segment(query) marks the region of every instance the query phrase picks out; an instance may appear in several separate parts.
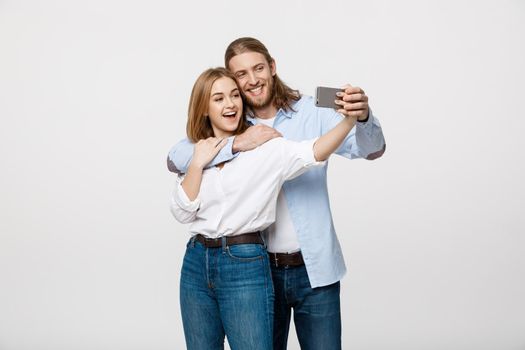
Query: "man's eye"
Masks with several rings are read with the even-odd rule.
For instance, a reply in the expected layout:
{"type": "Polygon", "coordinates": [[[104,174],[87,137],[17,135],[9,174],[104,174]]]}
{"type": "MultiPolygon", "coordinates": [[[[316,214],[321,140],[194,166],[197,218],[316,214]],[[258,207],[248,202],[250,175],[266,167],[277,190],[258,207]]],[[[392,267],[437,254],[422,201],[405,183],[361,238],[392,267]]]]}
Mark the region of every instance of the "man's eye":
{"type": "Polygon", "coordinates": [[[263,70],[263,66],[259,66],[255,69],[260,72],[261,71],[263,70]]]}

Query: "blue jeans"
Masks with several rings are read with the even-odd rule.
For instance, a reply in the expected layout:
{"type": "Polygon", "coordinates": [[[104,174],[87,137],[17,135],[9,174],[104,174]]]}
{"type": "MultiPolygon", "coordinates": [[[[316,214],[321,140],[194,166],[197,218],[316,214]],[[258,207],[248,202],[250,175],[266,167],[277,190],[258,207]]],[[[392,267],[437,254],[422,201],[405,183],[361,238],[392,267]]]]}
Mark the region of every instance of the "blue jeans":
{"type": "Polygon", "coordinates": [[[181,273],[180,288],[180,303],[187,350],[210,350],[223,349],[225,334],[232,350],[272,350],[274,293],[268,257],[266,248],[259,244],[243,244],[226,246],[223,239],[223,246],[218,248],[207,248],[192,238],[188,243],[181,273]]]}
{"type": "Polygon", "coordinates": [[[272,275],[275,289],[274,344],[274,350],[283,350],[287,348],[287,344],[291,313],[294,309],[294,321],[299,342],[302,350],[317,350],[321,349],[334,350],[341,349],[341,325],[340,302],[340,282],[330,285],[312,289],[308,277],[305,266],[293,267],[276,267],[272,265],[272,275]]]}

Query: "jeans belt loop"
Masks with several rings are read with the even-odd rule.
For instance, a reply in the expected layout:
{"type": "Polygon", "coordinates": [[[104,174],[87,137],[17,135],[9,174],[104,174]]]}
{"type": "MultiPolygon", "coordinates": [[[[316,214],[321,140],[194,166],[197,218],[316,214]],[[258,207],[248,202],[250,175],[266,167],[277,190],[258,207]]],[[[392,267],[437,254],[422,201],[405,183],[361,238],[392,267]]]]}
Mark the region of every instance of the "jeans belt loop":
{"type": "Polygon", "coordinates": [[[263,233],[263,231],[258,231],[260,237],[263,242],[263,245],[266,250],[267,248],[267,243],[265,239],[266,236],[263,233]]]}
{"type": "Polygon", "coordinates": [[[227,238],[226,236],[222,236],[221,238],[222,250],[224,252],[226,251],[227,247],[227,238]]]}

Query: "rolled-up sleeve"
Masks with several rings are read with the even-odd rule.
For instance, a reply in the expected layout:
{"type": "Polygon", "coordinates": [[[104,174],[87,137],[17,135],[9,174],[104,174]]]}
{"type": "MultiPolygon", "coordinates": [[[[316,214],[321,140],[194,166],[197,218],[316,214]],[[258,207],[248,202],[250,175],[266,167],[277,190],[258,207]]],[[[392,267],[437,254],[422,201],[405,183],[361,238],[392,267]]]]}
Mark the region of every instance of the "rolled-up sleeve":
{"type": "Polygon", "coordinates": [[[283,139],[283,145],[282,149],[283,159],[283,175],[285,181],[292,179],[302,174],[312,167],[321,166],[325,165],[325,161],[320,162],[315,160],[313,147],[318,138],[309,140],[298,142],[283,139]]]}
{"type": "Polygon", "coordinates": [[[191,201],[188,197],[183,188],[181,184],[185,176],[178,176],[175,189],[173,190],[171,200],[171,211],[173,215],[179,222],[184,223],[188,223],[194,221],[198,210],[200,206],[200,199],[198,195],[195,200],[191,201]]]}

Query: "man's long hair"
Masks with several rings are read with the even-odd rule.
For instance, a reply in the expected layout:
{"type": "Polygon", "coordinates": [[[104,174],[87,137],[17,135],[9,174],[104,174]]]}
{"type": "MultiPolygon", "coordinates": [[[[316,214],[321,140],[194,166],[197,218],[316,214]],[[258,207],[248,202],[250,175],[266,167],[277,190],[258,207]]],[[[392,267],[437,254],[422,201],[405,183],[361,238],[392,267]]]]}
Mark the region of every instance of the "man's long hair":
{"type": "MultiPolygon", "coordinates": [[[[265,58],[270,66],[274,61],[264,44],[255,38],[247,37],[243,37],[237,39],[230,43],[225,52],[225,67],[229,69],[229,61],[235,56],[247,52],[254,52],[262,54],[265,58]]],[[[292,104],[300,99],[300,91],[292,89],[288,86],[275,74],[273,77],[273,89],[272,93],[274,106],[278,109],[293,110],[292,104]]]]}

